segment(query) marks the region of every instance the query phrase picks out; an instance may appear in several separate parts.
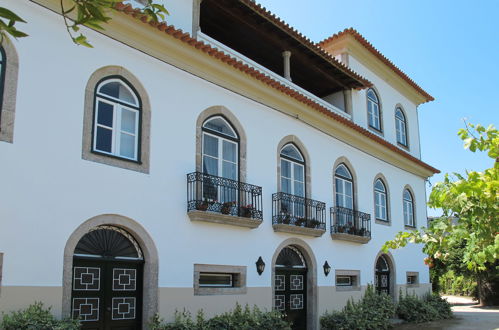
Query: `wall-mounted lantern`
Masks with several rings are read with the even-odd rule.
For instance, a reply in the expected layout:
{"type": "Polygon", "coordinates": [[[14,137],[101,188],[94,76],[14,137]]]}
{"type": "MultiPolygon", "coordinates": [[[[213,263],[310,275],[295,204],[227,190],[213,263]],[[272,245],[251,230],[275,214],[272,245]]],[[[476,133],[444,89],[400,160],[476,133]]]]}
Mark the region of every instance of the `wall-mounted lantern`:
{"type": "Polygon", "coordinates": [[[259,275],[261,275],[264,271],[265,267],[265,263],[262,258],[260,255],[256,263],[256,268],[259,275]]]}
{"type": "Polygon", "coordinates": [[[326,260],[323,266],[324,273],[326,277],[327,277],[330,272],[331,268],[327,261],[326,260]]]}

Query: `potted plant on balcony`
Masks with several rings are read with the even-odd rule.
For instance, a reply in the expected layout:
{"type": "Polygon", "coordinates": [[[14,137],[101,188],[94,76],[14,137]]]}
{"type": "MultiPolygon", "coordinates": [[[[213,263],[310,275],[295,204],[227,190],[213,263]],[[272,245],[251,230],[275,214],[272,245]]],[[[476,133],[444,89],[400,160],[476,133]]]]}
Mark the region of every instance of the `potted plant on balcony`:
{"type": "Polygon", "coordinates": [[[249,205],[241,206],[240,208],[241,216],[244,217],[251,218],[253,213],[254,208],[252,204],[247,204],[249,205]]]}
{"type": "Polygon", "coordinates": [[[344,225],[341,225],[337,226],[337,231],[340,233],[344,233],[345,231],[345,227],[344,225]]]}
{"type": "Polygon", "coordinates": [[[285,224],[290,224],[291,220],[291,217],[289,213],[281,213],[280,218],[282,223],[285,224]]]}
{"type": "Polygon", "coordinates": [[[306,222],[306,227],[309,228],[318,228],[320,224],[320,221],[319,221],[315,219],[311,219],[306,222]]]}
{"type": "Polygon", "coordinates": [[[209,208],[210,204],[206,199],[203,201],[197,202],[196,205],[196,209],[201,211],[205,211],[209,208]]]}
{"type": "Polygon", "coordinates": [[[229,214],[231,212],[232,208],[235,204],[236,203],[232,201],[230,202],[224,202],[221,207],[220,212],[223,214],[229,214]]]}
{"type": "Polygon", "coordinates": [[[366,236],[366,229],[364,228],[362,228],[358,230],[358,235],[361,236],[366,236]]]}
{"type": "Polygon", "coordinates": [[[295,221],[295,225],[297,226],[301,226],[305,224],[307,221],[307,219],[302,217],[301,218],[297,218],[295,221]]]}

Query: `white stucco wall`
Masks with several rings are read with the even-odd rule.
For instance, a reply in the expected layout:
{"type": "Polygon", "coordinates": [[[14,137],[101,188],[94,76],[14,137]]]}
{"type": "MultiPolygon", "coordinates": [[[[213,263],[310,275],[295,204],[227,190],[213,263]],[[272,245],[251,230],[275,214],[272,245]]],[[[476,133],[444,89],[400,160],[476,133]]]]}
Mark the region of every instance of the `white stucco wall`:
{"type": "MultiPolygon", "coordinates": [[[[415,210],[418,226],[426,223],[425,189],[424,180],[367,154],[263,105],[242,97],[92,31],[84,31],[95,48],[89,49],[72,45],[59,16],[34,4],[25,1],[9,3],[10,7],[30,23],[22,28],[31,36],[14,43],[19,55],[20,66],[14,144],[0,143],[0,181],[4,188],[0,190],[0,252],[4,253],[3,286],[62,286],[63,249],[69,236],[82,222],[96,215],[110,213],[124,215],[137,221],[151,234],[159,253],[159,287],[192,287],[193,263],[248,266],[247,287],[271,287],[271,260],[277,245],[293,235],[273,232],[271,221],[271,194],[277,191],[276,166],[277,145],[284,136],[294,134],[304,143],[311,158],[311,198],[327,202],[329,231],[329,207],[333,206],[333,165],[340,156],[348,157],[356,174],[355,188],[358,195],[358,210],[374,215],[373,179],[380,172],[386,177],[390,193],[389,201],[392,226],[372,224],[372,241],[364,245],[332,240],[328,232],[319,238],[299,237],[312,247],[319,268],[327,260],[332,267],[331,274],[337,269],[361,270],[361,285],[373,282],[375,258],[383,243],[404,228],[402,214],[402,189],[409,184],[415,193],[415,210]],[[213,224],[191,222],[186,213],[186,174],[195,170],[195,123],[200,112],[213,105],[223,105],[235,115],[244,127],[247,138],[247,182],[263,187],[264,222],[254,230],[213,224]],[[108,65],[123,66],[141,81],[148,93],[152,109],[150,175],[87,161],[81,158],[84,89],[89,77],[95,70],[108,65]],[[255,271],[255,263],[260,255],[268,265],[261,277],[255,271]]],[[[393,252],[397,272],[397,284],[405,284],[405,271],[420,271],[420,283],[429,283],[428,274],[420,247],[411,246],[393,252]]],[[[393,92],[386,92],[382,82],[368,76],[382,92],[385,133],[388,140],[394,140],[393,109],[396,102],[407,104],[407,114],[411,105],[393,92]]],[[[354,119],[360,122],[366,118],[361,94],[354,97],[354,119]]],[[[321,267],[318,271],[318,286],[332,286],[335,276],[324,277],[321,267]]],[[[412,153],[417,132],[410,128],[412,153]]],[[[409,123],[415,122],[415,108],[409,118],[409,123]]]]}

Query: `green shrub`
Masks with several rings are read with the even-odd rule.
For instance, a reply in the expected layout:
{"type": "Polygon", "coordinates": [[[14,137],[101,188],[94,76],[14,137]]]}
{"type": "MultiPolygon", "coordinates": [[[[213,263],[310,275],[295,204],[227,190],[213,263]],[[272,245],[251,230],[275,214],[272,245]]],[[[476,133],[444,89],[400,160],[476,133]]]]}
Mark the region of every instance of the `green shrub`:
{"type": "Polygon", "coordinates": [[[320,320],[321,329],[342,330],[356,329],[360,330],[369,329],[386,329],[390,328],[390,318],[394,315],[395,307],[390,296],[384,293],[377,293],[374,289],[372,285],[368,285],[367,289],[362,299],[359,302],[349,301],[342,311],[334,311],[323,315],[320,320]]]}
{"type": "Polygon", "coordinates": [[[449,303],[435,294],[429,294],[421,299],[415,295],[406,295],[405,298],[400,290],[400,296],[397,308],[397,313],[398,317],[408,322],[420,323],[435,320],[452,318],[453,316],[449,303]]]}
{"type": "Polygon", "coordinates": [[[26,309],[13,312],[9,314],[3,314],[3,319],[0,325],[0,329],[9,330],[73,330],[80,329],[80,325],[79,321],[70,319],[58,320],[52,315],[49,308],[44,308],[43,303],[41,302],[35,302],[26,309]]]}
{"type": "Polygon", "coordinates": [[[181,312],[175,312],[174,322],[166,323],[156,315],[149,324],[150,330],[217,330],[221,329],[232,330],[248,330],[253,329],[270,330],[274,329],[279,330],[291,330],[289,322],[285,321],[282,313],[275,311],[262,311],[255,306],[252,310],[246,305],[244,309],[237,303],[234,310],[213,317],[213,318],[206,320],[202,312],[198,312],[196,319],[194,320],[189,312],[185,311],[181,312]]]}
{"type": "Polygon", "coordinates": [[[457,295],[470,296],[477,297],[477,282],[475,279],[468,276],[460,275],[456,275],[454,271],[450,270],[445,273],[438,278],[438,286],[441,293],[446,294],[457,295]]]}

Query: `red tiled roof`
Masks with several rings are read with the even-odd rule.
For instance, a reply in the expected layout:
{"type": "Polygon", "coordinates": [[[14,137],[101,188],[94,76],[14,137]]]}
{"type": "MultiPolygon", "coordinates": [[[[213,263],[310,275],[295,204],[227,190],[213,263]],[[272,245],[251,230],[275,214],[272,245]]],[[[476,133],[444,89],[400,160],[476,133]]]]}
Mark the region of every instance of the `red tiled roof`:
{"type": "Polygon", "coordinates": [[[426,99],[426,102],[432,101],[435,99],[424,90],[410,78],[400,69],[381,53],[368,41],[357,31],[353,28],[348,28],[340,32],[329,37],[318,43],[318,47],[319,46],[323,47],[329,43],[339,39],[343,36],[348,35],[352,36],[363,46],[390,68],[410,85],[419,93],[426,99]]]}
{"type": "Polygon", "coordinates": [[[183,31],[165,23],[159,23],[152,21],[148,22],[148,17],[141,13],[139,9],[135,9],[130,5],[125,5],[121,3],[116,3],[115,9],[133,17],[179,40],[227,64],[285,94],[312,108],[326,116],[343,124],[410,160],[428,170],[434,173],[440,173],[440,171],[418,159],[378,136],[356,124],[352,121],[338,114],[332,112],[323,106],[297,91],[290,88],[247,65],[213,47],[191,37],[189,33],[184,33],[183,31]]]}

